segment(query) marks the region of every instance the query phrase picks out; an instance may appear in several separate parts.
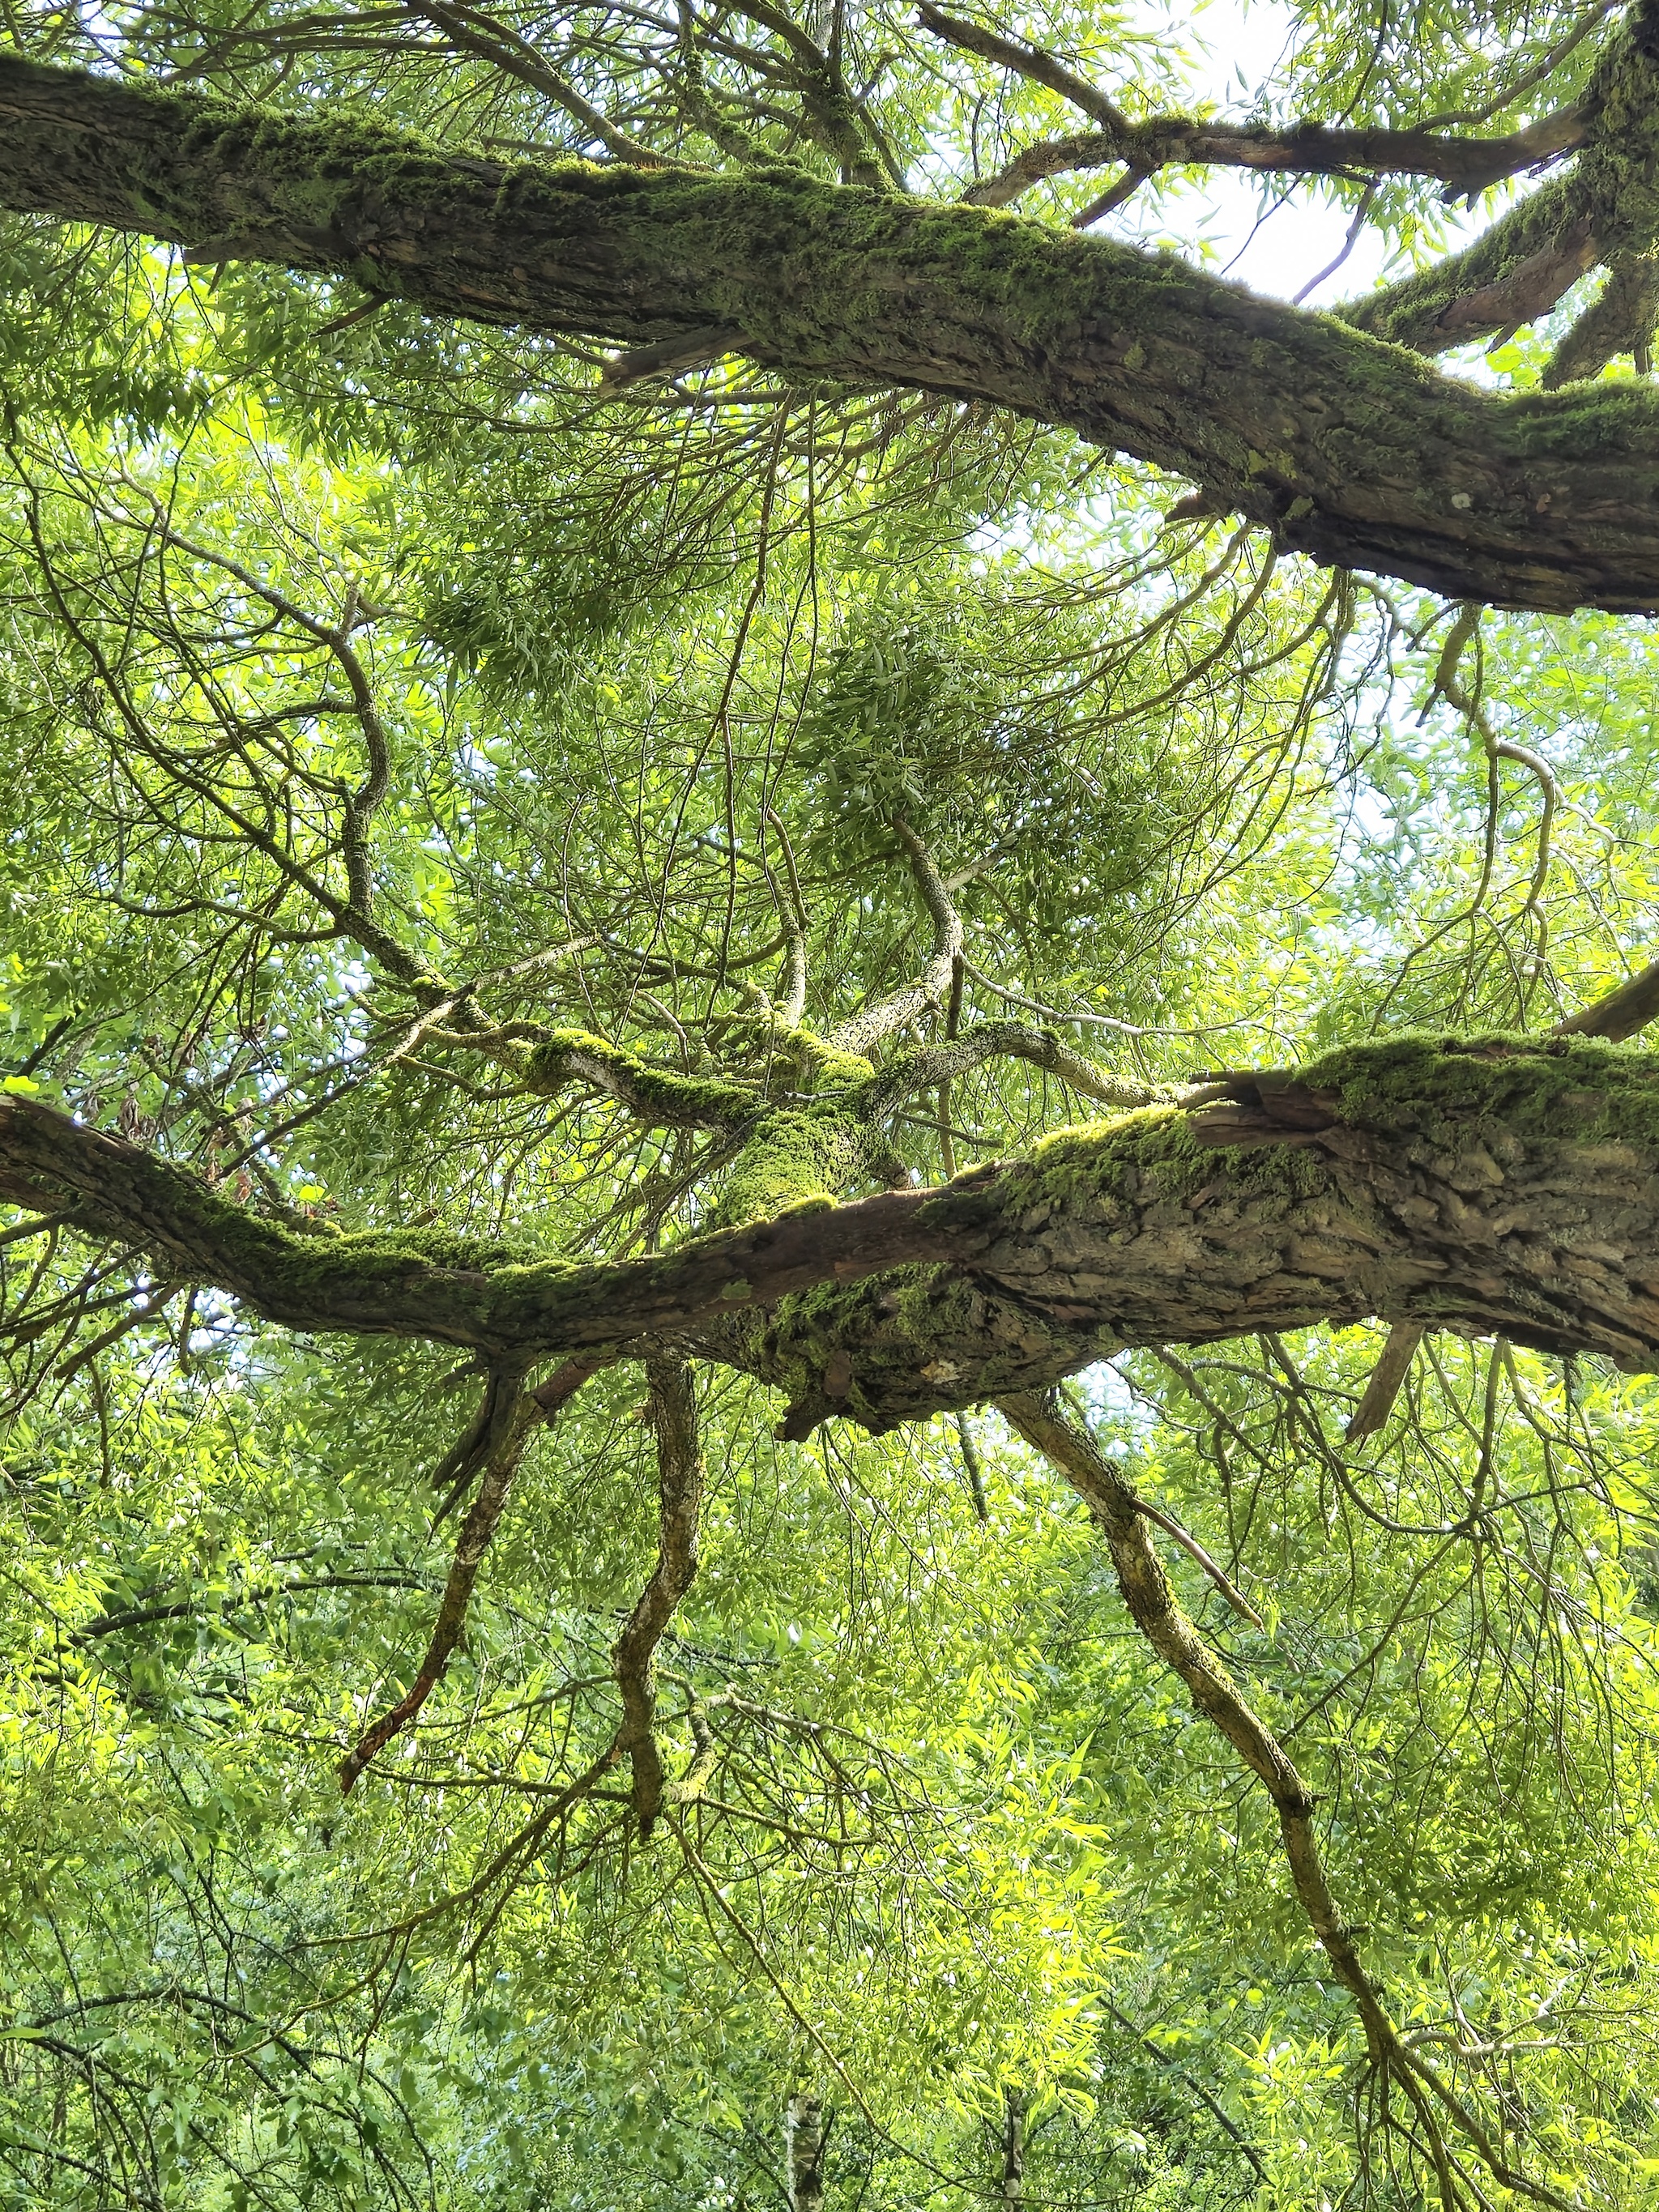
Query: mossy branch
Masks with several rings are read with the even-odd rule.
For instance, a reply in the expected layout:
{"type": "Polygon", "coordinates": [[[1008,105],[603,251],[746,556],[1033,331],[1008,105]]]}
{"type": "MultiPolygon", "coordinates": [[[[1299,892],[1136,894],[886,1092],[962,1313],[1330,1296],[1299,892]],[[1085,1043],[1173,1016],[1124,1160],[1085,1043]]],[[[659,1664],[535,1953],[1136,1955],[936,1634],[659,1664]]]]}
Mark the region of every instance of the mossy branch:
{"type": "Polygon", "coordinates": [[[1586,218],[1595,253],[1646,252],[1654,231],[1653,97],[1644,16],[1610,38],[1594,125],[1571,174],[1533,193],[1480,264],[1449,262],[1446,285],[1356,307],[1351,323],[1273,304],[1182,264],[985,209],[835,185],[784,167],[730,175],[495,160],[341,113],[319,118],[0,58],[0,205],[172,240],[204,255],[342,274],[432,313],[645,347],[719,325],[742,330],[746,355],[790,376],[914,388],[1015,411],[1190,477],[1212,512],[1237,511],[1316,558],[1403,577],[1454,596],[1545,609],[1659,605],[1659,405],[1644,392],[1610,387],[1505,396],[1472,389],[1362,331],[1411,337],[1434,325],[1448,300],[1509,279],[1535,252],[1577,252],[1566,233],[1586,218]],[[1588,195],[1583,209],[1559,197],[1570,183],[1588,195]]]}
{"type": "Polygon", "coordinates": [[[1177,1601],[1147,1533],[1146,1510],[1080,1423],[1068,1417],[1055,1396],[1025,1394],[999,1399],[999,1408],[1020,1436],[1053,1464],[1079,1494],[1104,1535],[1125,1607],[1146,1642],[1184,1685],[1198,1712],[1225,1739],[1266,1791],[1278,1815],[1283,1853],[1298,1905],[1359,2014],[1372,2069],[1398,2087],[1426,2139],[1442,2180],[1443,2212],[1455,2212],[1462,2196],[1451,2186],[1448,2138],[1461,2138],[1505,2189],[1566,2212],[1566,2199],[1513,2167],[1500,2148],[1501,2131],[1489,2129],[1422,2063],[1397,2032],[1335,1899],[1315,1825],[1318,1800],[1276,1736],[1259,1717],[1177,1601]]]}
{"type": "Polygon", "coordinates": [[[226,1291],[275,1322],[310,1331],[386,1334],[474,1346],[501,1364],[607,1349],[662,1331],[690,1338],[705,1356],[787,1390],[794,1430],[841,1411],[878,1430],[1012,1389],[1041,1387],[1115,1350],[1379,1318],[1491,1334],[1559,1353],[1595,1352],[1636,1372],[1659,1367],[1659,1059],[1568,1035],[1545,1040],[1407,1038],[1346,1048],[1304,1070],[1231,1075],[1193,1099],[1055,1134],[1020,1161],[978,1170],[945,1186],[831,1204],[823,1150],[848,1143],[849,1121],[830,1100],[786,1133],[824,1193],[644,1259],[575,1266],[432,1230],[303,1236],[248,1212],[181,1168],[25,1097],[0,1098],[0,1200],[73,1218],[77,1229],[158,1256],[163,1268],[226,1291]]]}
{"type": "Polygon", "coordinates": [[[639,1840],[648,1841],[664,1800],[665,1778],[654,1734],[654,1656],[670,1620],[689,1589],[697,1571],[699,1519],[704,1472],[691,1368],[682,1359],[659,1353],[647,1360],[651,1415],[657,1438],[659,1475],[659,1544],[656,1565],[613,1649],[613,1660],[624,1710],[615,1747],[630,1758],[632,1795],[639,1840]]]}
{"type": "Polygon", "coordinates": [[[1190,1086],[1152,1085],[1124,1080],[1075,1051],[1054,1032],[1010,1021],[978,1023],[951,1042],[919,1050],[894,1061],[866,1085],[860,1103],[872,1120],[884,1120],[917,1091],[952,1081],[993,1060],[1003,1057],[1020,1060],[1054,1075],[1079,1095],[1122,1111],[1176,1102],[1188,1094],[1190,1086]]]}
{"type": "Polygon", "coordinates": [[[657,1066],[586,1031],[565,1028],[556,1031],[529,1051],[524,1065],[526,1087],[538,1095],[552,1097],[571,1085],[581,1085],[610,1097],[647,1126],[700,1129],[730,1128],[753,1119],[763,1106],[757,1091],[721,1079],[693,1077],[657,1066]]]}

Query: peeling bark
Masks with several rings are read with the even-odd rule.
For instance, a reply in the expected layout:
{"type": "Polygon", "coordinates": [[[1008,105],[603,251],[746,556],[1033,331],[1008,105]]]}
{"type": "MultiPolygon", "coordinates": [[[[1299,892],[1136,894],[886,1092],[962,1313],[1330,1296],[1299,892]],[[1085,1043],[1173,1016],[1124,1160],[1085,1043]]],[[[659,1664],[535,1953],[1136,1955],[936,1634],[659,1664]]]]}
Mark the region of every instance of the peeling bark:
{"type": "Polygon", "coordinates": [[[1328,318],[1270,303],[1177,263],[974,206],[927,204],[777,169],[736,176],[489,161],[352,118],[320,121],[0,59],[0,204],[176,240],[204,260],[248,259],[352,276],[378,295],[408,298],[432,313],[658,348],[724,325],[744,332],[744,352],[787,375],[870,386],[900,385],[1008,409],[1172,470],[1314,558],[1395,574],[1455,596],[1539,609],[1659,607],[1659,404],[1632,388],[1500,397],[1440,377],[1423,361],[1328,318]]]}

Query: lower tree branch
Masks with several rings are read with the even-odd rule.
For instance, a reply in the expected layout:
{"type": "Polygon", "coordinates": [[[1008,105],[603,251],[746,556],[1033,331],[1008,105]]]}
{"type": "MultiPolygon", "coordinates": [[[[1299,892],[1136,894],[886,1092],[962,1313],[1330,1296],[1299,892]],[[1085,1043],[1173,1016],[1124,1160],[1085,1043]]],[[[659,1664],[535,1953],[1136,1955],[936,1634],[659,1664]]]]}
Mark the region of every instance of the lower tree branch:
{"type": "Polygon", "coordinates": [[[1619,1042],[1639,1032],[1659,1015],[1659,961],[1655,961],[1598,1001],[1561,1022],[1553,1033],[1559,1036],[1581,1036],[1619,1042]]]}
{"type": "Polygon", "coordinates": [[[1632,356],[1639,374],[1650,369],[1651,343],[1659,318],[1659,254],[1642,253],[1623,257],[1612,263],[1604,288],[1559,341],[1540,380],[1549,390],[1575,380],[1597,376],[1610,362],[1622,355],[1632,356]]]}
{"type": "Polygon", "coordinates": [[[483,1444],[483,1474],[477,1496],[464,1522],[428,1647],[413,1684],[404,1696],[366,1732],[338,1768],[342,1796],[349,1795],[356,1782],[377,1753],[415,1717],[442,1677],[465,1629],[469,1602],[482,1562],[506,1505],[508,1493],[531,1431],[541,1413],[520,1389],[521,1376],[509,1370],[493,1377],[488,1399],[489,1418],[483,1444]]]}
{"type": "Polygon", "coordinates": [[[607,1352],[653,1333],[689,1337],[699,1354],[785,1389],[792,1434],[840,1413],[877,1430],[1054,1381],[1117,1350],[1380,1318],[1492,1334],[1556,1353],[1596,1352],[1635,1372],[1659,1370],[1659,1058],[1562,1035],[1528,1045],[1406,1039],[1348,1048],[1303,1071],[1231,1074],[1182,1106],[1160,1107],[1050,1137],[1028,1159],[978,1168],[936,1190],[902,1189],[839,1206],[824,1200],[636,1261],[578,1265],[525,1255],[437,1230],[301,1236],[247,1212],[180,1168],[25,1097],[0,1097],[0,1200],[72,1214],[77,1228],[158,1256],[163,1271],[228,1292],[273,1322],[309,1331],[387,1334],[474,1346],[501,1364],[607,1352]]]}

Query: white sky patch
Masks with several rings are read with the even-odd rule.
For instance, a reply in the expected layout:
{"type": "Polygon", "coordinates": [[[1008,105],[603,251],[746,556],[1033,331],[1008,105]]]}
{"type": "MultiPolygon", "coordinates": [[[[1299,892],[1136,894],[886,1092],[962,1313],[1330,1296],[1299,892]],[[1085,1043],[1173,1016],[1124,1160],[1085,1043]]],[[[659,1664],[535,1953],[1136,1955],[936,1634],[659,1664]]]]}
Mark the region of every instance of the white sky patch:
{"type": "MultiPolygon", "coordinates": [[[[1095,234],[1145,248],[1164,247],[1193,258],[1202,252],[1209,268],[1264,295],[1291,301],[1344,253],[1353,210],[1335,202],[1316,179],[1300,180],[1217,169],[1161,198],[1143,192],[1097,226],[1095,234]]],[[[1148,23],[1177,42],[1193,105],[1212,105],[1226,120],[1246,121],[1257,113],[1260,88],[1272,82],[1295,42],[1295,18],[1281,0],[1208,0],[1190,14],[1178,7],[1168,14],[1147,0],[1148,23]]],[[[1307,294],[1305,306],[1326,308],[1371,290],[1382,278],[1407,273],[1388,266],[1392,251],[1387,238],[1364,225],[1340,265],[1307,294]]],[[[1471,210],[1447,210],[1448,249],[1466,244],[1490,225],[1494,211],[1490,199],[1471,210]]]]}

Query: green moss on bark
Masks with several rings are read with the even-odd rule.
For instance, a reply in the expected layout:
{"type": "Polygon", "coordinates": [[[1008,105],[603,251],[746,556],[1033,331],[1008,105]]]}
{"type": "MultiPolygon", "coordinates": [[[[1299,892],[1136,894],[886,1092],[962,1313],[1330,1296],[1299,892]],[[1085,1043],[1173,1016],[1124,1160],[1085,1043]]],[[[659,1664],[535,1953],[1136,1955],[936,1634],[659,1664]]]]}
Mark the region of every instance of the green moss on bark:
{"type": "Polygon", "coordinates": [[[715,1217],[718,1226],[733,1226],[768,1218],[812,1201],[831,1204],[866,1171],[870,1141],[865,1127],[837,1103],[825,1103],[774,1110],[757,1125],[732,1163],[715,1217]]]}

